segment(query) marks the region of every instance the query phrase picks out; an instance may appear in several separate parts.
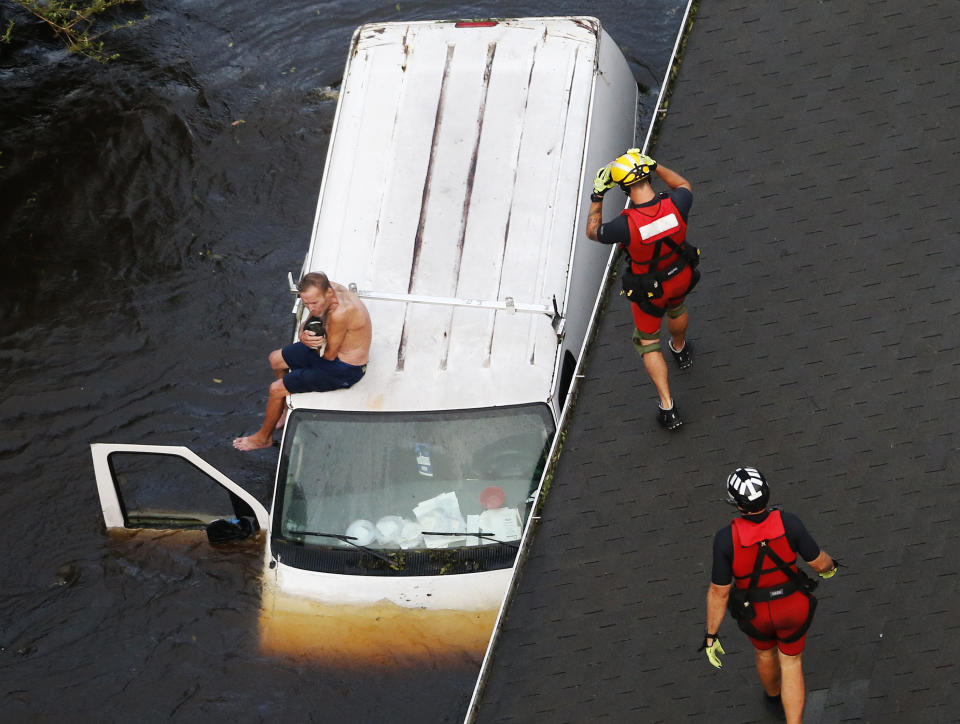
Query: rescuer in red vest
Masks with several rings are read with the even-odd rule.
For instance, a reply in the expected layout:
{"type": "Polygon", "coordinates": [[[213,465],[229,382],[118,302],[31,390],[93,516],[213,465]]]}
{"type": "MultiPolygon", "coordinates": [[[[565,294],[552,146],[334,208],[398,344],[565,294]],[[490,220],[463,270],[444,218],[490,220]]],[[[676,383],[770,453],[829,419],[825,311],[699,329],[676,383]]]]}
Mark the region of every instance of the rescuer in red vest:
{"type": "Polygon", "coordinates": [[[681,370],[693,365],[693,349],[686,337],[688,318],[685,298],[699,280],[699,250],[686,242],[687,218],[693,199],[690,183],[677,173],[661,165],[637,149],[631,149],[597,172],[585,233],[592,240],[607,244],[619,244],[630,259],[622,275],[623,293],[631,300],[635,328],[633,342],[659,394],[658,422],[666,429],[674,430],[683,423],[670,392],[667,367],[661,351],[660,332],[663,316],[667,317],[670,350],[681,370]],[[601,224],[603,195],[616,184],[629,196],[630,203],[615,220],[601,224]],[[650,182],[653,172],[671,189],[668,193],[656,194],[650,182]]]}
{"type": "Polygon", "coordinates": [[[785,713],[787,722],[801,723],[805,696],[801,659],[807,630],[812,620],[816,604],[812,592],[818,582],[797,568],[798,553],[823,579],[834,577],[839,564],[822,550],[795,515],[775,508],[767,509],[770,492],[764,476],[756,468],[740,467],[727,478],[727,492],[742,514],[715,535],[711,584],[707,596],[706,635],[700,650],[705,650],[710,663],[717,668],[723,667],[718,655],[725,653],[718,638],[718,630],[727,608],[755,647],[756,667],[770,708],[785,713]]]}

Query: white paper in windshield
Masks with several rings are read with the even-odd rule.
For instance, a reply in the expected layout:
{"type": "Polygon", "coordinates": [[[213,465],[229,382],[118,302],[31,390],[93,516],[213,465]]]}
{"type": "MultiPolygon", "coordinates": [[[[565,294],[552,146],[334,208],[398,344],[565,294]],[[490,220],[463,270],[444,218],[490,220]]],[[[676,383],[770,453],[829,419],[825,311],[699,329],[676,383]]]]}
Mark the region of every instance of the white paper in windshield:
{"type": "MultiPolygon", "coordinates": [[[[456,492],[447,492],[420,503],[412,510],[423,530],[428,531],[461,533],[466,531],[466,523],[461,512],[456,492]]],[[[423,535],[424,541],[429,548],[439,548],[464,545],[466,536],[439,536],[423,535]]]]}
{"type": "Polygon", "coordinates": [[[471,532],[479,532],[485,534],[488,538],[479,538],[475,542],[469,540],[467,544],[492,544],[499,541],[503,542],[514,541],[520,538],[522,526],[518,508],[499,508],[486,510],[481,515],[467,515],[467,530],[471,532]]]}

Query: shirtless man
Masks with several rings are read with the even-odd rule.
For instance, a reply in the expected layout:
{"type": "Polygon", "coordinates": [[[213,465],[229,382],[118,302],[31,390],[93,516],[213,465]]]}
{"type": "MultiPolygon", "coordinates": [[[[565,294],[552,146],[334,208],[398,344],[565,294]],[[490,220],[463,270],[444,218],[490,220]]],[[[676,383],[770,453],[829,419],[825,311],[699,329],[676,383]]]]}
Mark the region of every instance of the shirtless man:
{"type": "Polygon", "coordinates": [[[292,393],[350,388],[363,376],[366,370],[372,334],[371,320],[368,311],[359,297],[340,284],[330,282],[324,273],[312,272],[304,276],[298,285],[299,295],[310,316],[323,318],[326,326],[326,336],[319,336],[301,326],[298,342],[270,352],[269,362],[276,378],[270,386],[264,422],[259,430],[250,436],[237,438],[233,441],[234,448],[244,451],[270,447],[273,443],[273,432],[283,422],[286,397],[292,393]]]}

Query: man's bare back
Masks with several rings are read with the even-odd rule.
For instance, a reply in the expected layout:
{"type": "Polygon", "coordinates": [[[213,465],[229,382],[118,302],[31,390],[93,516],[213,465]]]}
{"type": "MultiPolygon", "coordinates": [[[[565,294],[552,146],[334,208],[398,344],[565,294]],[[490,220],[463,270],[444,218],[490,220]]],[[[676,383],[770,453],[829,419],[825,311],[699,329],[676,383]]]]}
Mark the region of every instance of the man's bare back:
{"type": "Polygon", "coordinates": [[[358,366],[366,364],[369,359],[369,351],[372,335],[372,326],[368,311],[359,297],[341,284],[331,282],[331,286],[336,293],[337,301],[330,306],[326,319],[327,335],[327,346],[323,356],[327,359],[339,358],[344,363],[358,366]]]}

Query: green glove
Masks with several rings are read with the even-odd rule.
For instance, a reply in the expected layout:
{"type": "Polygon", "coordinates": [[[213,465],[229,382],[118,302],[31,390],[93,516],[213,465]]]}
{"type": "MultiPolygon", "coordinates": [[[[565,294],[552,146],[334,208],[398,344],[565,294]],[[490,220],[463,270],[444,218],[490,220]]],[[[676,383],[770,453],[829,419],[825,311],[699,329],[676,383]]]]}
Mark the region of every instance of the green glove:
{"type": "Polygon", "coordinates": [[[840,566],[840,561],[834,558],[834,568],[830,570],[819,573],[819,576],[824,579],[829,579],[835,576],[840,566]]]}
{"type": "Polygon", "coordinates": [[[611,173],[609,165],[607,165],[598,170],[593,186],[594,194],[601,196],[610,189],[617,185],[611,178],[611,173]]]}
{"type": "Polygon", "coordinates": [[[640,159],[643,165],[651,166],[649,167],[654,168],[657,166],[657,162],[650,157],[642,153],[642,150],[638,148],[632,148],[628,149],[626,153],[634,153],[640,156],[640,159]]]}
{"type": "Polygon", "coordinates": [[[722,668],[722,663],[718,656],[722,654],[726,654],[721,644],[720,639],[715,637],[712,645],[704,647],[709,661],[711,665],[718,669],[722,668]]]}
{"type": "Polygon", "coordinates": [[[710,663],[716,668],[722,668],[722,663],[719,658],[719,654],[725,654],[719,638],[716,634],[711,634],[707,633],[704,637],[703,641],[697,651],[706,650],[707,656],[710,663]],[[706,642],[710,637],[714,640],[712,645],[708,646],[706,642]]]}

